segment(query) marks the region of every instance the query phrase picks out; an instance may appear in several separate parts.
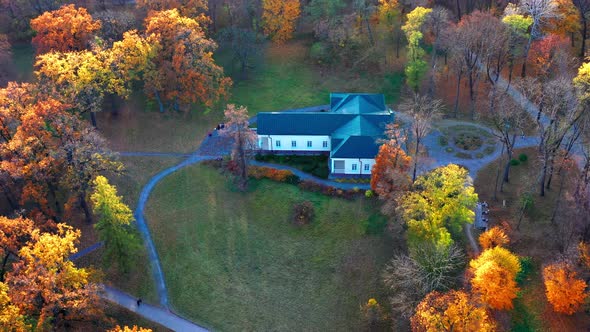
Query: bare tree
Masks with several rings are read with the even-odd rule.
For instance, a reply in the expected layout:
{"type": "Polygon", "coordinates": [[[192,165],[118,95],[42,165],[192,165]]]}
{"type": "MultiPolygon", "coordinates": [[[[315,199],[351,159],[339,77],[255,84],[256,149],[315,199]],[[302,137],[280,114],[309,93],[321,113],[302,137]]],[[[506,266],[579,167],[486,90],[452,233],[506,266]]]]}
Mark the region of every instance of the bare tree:
{"type": "Polygon", "coordinates": [[[399,107],[400,111],[407,113],[412,118],[411,131],[411,139],[413,140],[414,150],[412,157],[414,162],[412,174],[413,183],[416,179],[418,164],[418,160],[420,156],[420,150],[423,138],[430,132],[432,122],[436,120],[440,117],[443,110],[443,104],[441,100],[431,98],[427,96],[422,96],[416,93],[402,101],[399,107]]]}
{"type": "Polygon", "coordinates": [[[435,92],[434,75],[437,62],[438,53],[442,48],[443,39],[444,32],[450,24],[450,13],[446,8],[437,6],[438,7],[433,8],[432,12],[427,16],[426,27],[433,36],[434,39],[432,44],[433,48],[431,58],[429,87],[428,92],[431,97],[433,97],[435,92]]]}
{"type": "Polygon", "coordinates": [[[237,106],[233,104],[229,104],[224,112],[226,121],[224,130],[222,130],[222,134],[229,136],[233,139],[232,161],[234,162],[237,169],[237,175],[238,187],[242,190],[246,189],[248,177],[248,161],[249,153],[254,148],[256,140],[256,135],[249,127],[249,118],[247,108],[243,106],[237,106]]]}
{"type": "MultiPolygon", "coordinates": [[[[584,59],[585,53],[585,48],[587,35],[588,23],[588,15],[590,15],[590,0],[572,0],[572,2],[579,12],[580,22],[580,30],[579,30],[581,37],[580,57],[584,59]]],[[[573,35],[572,38],[573,41],[573,35]]]]}
{"type": "Polygon", "coordinates": [[[506,154],[506,163],[504,167],[502,186],[500,186],[500,192],[503,192],[503,184],[509,182],[509,173],[515,144],[518,136],[522,134],[527,121],[529,118],[527,113],[505,92],[493,97],[496,100],[491,103],[495,105],[486,114],[486,116],[492,124],[495,130],[493,133],[503,145],[503,148],[506,154]]]}
{"type": "Polygon", "coordinates": [[[408,318],[412,315],[416,305],[425,295],[434,290],[445,291],[455,287],[459,280],[458,272],[465,266],[465,255],[458,247],[452,246],[447,249],[440,249],[433,246],[425,246],[408,255],[399,255],[394,257],[385,268],[382,275],[383,282],[390,292],[389,298],[392,309],[404,318],[408,318]]]}

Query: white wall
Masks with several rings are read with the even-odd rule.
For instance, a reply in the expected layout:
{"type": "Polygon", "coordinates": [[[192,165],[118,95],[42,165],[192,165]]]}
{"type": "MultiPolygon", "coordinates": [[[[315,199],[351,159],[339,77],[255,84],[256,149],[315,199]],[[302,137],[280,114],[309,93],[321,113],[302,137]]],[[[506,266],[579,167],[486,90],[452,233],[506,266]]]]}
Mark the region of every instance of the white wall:
{"type": "Polygon", "coordinates": [[[330,151],[331,147],[330,136],[303,136],[281,135],[258,135],[258,144],[259,148],[262,148],[262,143],[264,138],[267,138],[269,143],[269,147],[268,151],[330,151]],[[308,141],[312,141],[312,147],[307,146],[308,141]],[[292,147],[292,141],[296,141],[296,147],[292,147]],[[277,141],[280,141],[280,147],[275,146],[277,141]],[[327,147],[323,147],[323,141],[327,142],[327,147]]]}
{"type": "MultiPolygon", "coordinates": [[[[357,174],[370,175],[372,167],[375,163],[375,159],[361,159],[339,158],[330,159],[330,168],[332,173],[335,173],[334,166],[334,161],[344,161],[345,165],[344,174],[357,174]],[[369,165],[369,169],[365,171],[365,165],[369,165]],[[353,170],[353,165],[357,164],[356,165],[356,170],[353,170]]],[[[343,174],[339,169],[337,174],[343,174]]]]}

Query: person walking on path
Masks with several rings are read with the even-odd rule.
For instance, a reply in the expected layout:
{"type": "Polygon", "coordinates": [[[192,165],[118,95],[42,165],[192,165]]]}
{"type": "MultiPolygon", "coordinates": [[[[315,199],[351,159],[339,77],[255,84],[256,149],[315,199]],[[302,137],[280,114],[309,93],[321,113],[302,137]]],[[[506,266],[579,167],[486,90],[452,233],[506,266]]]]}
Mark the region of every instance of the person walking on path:
{"type": "Polygon", "coordinates": [[[140,298],[138,298],[136,302],[137,302],[137,303],[138,308],[141,304],[142,303],[142,299],[140,298]]]}

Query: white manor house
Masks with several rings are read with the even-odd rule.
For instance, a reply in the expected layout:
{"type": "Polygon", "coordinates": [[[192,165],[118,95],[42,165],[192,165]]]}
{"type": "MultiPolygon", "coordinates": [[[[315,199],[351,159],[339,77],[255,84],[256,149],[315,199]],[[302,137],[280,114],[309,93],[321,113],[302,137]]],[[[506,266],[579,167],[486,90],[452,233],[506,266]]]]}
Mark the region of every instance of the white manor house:
{"type": "Polygon", "coordinates": [[[330,98],[330,109],[326,111],[312,112],[262,112],[257,115],[258,148],[264,153],[291,154],[329,154],[329,167],[331,175],[351,175],[370,176],[379,147],[377,140],[384,137],[385,126],[394,121],[394,112],[385,105],[383,94],[349,93],[331,93],[330,98]]]}

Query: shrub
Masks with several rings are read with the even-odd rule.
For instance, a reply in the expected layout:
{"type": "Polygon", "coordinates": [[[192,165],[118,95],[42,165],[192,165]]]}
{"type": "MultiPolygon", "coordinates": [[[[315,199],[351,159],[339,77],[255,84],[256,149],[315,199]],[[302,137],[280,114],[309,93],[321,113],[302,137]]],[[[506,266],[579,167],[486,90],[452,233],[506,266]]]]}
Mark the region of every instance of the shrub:
{"type": "Polygon", "coordinates": [[[295,204],[293,210],[293,223],[298,226],[302,226],[305,225],[310,224],[314,217],[315,213],[313,204],[309,201],[305,201],[300,203],[295,204]]]}
{"type": "Polygon", "coordinates": [[[283,182],[295,184],[299,183],[299,177],[294,174],[288,170],[280,170],[268,167],[250,166],[248,169],[248,173],[250,177],[257,179],[267,178],[271,180],[279,182],[283,182]]]}
{"type": "Polygon", "coordinates": [[[447,146],[448,144],[448,138],[445,136],[439,136],[439,144],[442,146],[447,146]]]}
{"type": "Polygon", "coordinates": [[[521,162],[517,159],[511,159],[510,164],[510,165],[514,166],[518,166],[520,163],[521,162]]]}
{"type": "Polygon", "coordinates": [[[528,158],[527,154],[523,153],[520,153],[518,157],[519,161],[524,163],[525,162],[529,159],[528,158]]]}
{"type": "Polygon", "coordinates": [[[368,198],[372,198],[374,196],[374,192],[371,190],[366,190],[365,193],[365,197],[368,198]]]}
{"type": "Polygon", "coordinates": [[[315,168],[311,173],[313,175],[320,178],[327,179],[329,176],[329,169],[326,167],[317,167],[319,168],[315,168]]]}

